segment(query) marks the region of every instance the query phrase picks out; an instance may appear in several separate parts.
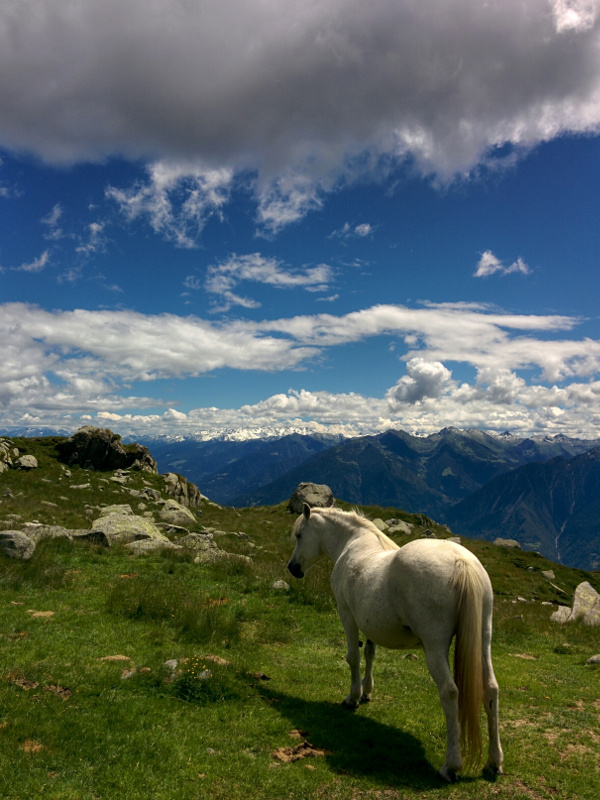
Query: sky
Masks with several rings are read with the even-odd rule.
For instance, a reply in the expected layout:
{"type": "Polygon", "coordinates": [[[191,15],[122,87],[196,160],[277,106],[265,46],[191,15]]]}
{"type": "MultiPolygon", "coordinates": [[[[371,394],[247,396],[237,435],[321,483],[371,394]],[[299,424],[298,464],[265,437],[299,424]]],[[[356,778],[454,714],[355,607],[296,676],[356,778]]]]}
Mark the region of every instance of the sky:
{"type": "Polygon", "coordinates": [[[0,431],[41,426],[71,431],[90,423],[130,436],[284,432],[291,429],[359,435],[395,427],[423,436],[448,426],[527,434],[600,437],[600,0],[210,0],[2,0],[0,7],[0,431]]]}

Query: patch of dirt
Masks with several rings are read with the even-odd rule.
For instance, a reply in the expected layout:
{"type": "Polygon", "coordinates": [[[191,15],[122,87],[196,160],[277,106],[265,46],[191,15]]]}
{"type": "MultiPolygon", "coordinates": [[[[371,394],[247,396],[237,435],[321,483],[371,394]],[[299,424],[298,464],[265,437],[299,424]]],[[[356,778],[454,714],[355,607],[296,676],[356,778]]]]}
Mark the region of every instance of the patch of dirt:
{"type": "Polygon", "coordinates": [[[32,619],[48,619],[54,616],[56,612],[52,611],[36,611],[31,609],[26,612],[30,614],[32,619]]]}
{"type": "Polygon", "coordinates": [[[132,658],[119,654],[111,655],[99,658],[98,661],[109,662],[133,661],[132,658]]]}
{"type": "Polygon", "coordinates": [[[32,754],[36,754],[45,749],[44,745],[34,740],[27,740],[21,744],[21,748],[24,752],[32,754]]]}
{"type": "Polygon", "coordinates": [[[277,749],[272,752],[272,757],[284,763],[291,763],[307,757],[311,757],[331,755],[331,753],[322,749],[315,747],[306,740],[301,743],[293,747],[282,747],[277,749]]]}
{"type": "Polygon", "coordinates": [[[37,688],[40,684],[36,681],[31,681],[24,678],[15,678],[10,681],[15,685],[20,686],[23,690],[27,691],[28,690],[37,688]]]}
{"type": "Polygon", "coordinates": [[[299,729],[295,729],[289,732],[289,736],[293,739],[300,740],[304,740],[308,736],[308,732],[299,729]]]}
{"type": "Polygon", "coordinates": [[[526,660],[533,660],[533,661],[537,660],[537,657],[530,654],[523,653],[525,654],[508,654],[512,657],[519,658],[526,660]]]}
{"type": "Polygon", "coordinates": [[[63,687],[59,685],[48,685],[44,686],[45,690],[56,695],[62,699],[62,700],[66,700],[71,697],[72,693],[70,689],[63,687]]]}

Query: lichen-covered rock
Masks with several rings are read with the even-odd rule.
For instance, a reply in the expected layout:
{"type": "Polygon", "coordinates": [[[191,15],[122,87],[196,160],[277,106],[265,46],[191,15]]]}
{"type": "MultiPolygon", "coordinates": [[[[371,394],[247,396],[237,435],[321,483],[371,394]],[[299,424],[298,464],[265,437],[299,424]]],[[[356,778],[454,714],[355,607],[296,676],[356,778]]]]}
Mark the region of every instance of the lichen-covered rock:
{"type": "Polygon", "coordinates": [[[188,549],[206,552],[210,550],[218,550],[217,545],[210,534],[189,533],[188,535],[181,538],[176,543],[181,547],[188,549]]]}
{"type": "Polygon", "coordinates": [[[108,546],[119,543],[126,543],[142,539],[152,539],[163,542],[170,541],[158,529],[150,519],[126,513],[109,513],[93,521],[90,531],[83,537],[108,546]]]}
{"type": "Polygon", "coordinates": [[[21,531],[13,530],[0,531],[0,551],[13,558],[23,560],[29,560],[33,555],[35,548],[35,542],[21,531]]]}
{"type": "Polygon", "coordinates": [[[173,499],[168,499],[159,513],[161,521],[168,524],[182,526],[184,527],[196,524],[196,519],[194,515],[190,510],[173,499]]]}
{"type": "Polygon", "coordinates": [[[157,473],[156,463],[150,454],[147,448],[137,444],[131,445],[126,448],[121,444],[120,437],[108,429],[102,429],[91,426],[84,426],[59,446],[60,459],[69,465],[76,464],[87,469],[105,471],[123,469],[132,469],[152,473],[157,473]]]}
{"type": "Polygon", "coordinates": [[[596,626],[600,625],[600,594],[586,581],[578,585],[575,591],[573,602],[571,618],[574,621],[582,619],[585,624],[596,626]]]}
{"type": "Polygon", "coordinates": [[[297,514],[301,514],[305,503],[311,507],[330,507],[334,505],[335,501],[331,489],[325,485],[320,485],[309,482],[303,482],[297,488],[290,499],[288,506],[288,510],[292,513],[297,514]]]}

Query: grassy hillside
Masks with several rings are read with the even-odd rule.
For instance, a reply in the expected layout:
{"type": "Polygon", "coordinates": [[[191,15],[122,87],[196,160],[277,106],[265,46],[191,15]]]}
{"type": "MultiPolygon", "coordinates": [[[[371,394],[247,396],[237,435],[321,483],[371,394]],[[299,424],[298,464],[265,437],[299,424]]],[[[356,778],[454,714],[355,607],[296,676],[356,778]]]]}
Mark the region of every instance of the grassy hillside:
{"type": "MultiPolygon", "coordinates": [[[[0,796],[16,800],[41,796],[55,800],[160,800],[209,798],[440,798],[595,798],[600,795],[600,672],[584,662],[600,649],[598,629],[551,623],[549,602],[570,602],[575,585],[587,579],[600,590],[600,576],[551,564],[536,554],[504,549],[482,541],[464,541],[488,567],[496,593],[494,659],[501,690],[501,726],[506,773],[494,783],[468,771],[457,785],[445,786],[435,775],[444,760],[445,724],[436,691],[419,649],[413,653],[378,651],[374,700],[354,714],[339,707],[349,682],[343,634],[328,586],[329,565],[317,565],[302,582],[294,582],[284,569],[292,547],[289,537],[292,521],[284,505],[237,510],[204,503],[201,524],[226,532],[246,532],[248,539],[225,535],[217,540],[228,551],[252,555],[252,563],[195,564],[190,554],[168,551],[135,557],[124,549],[60,540],[41,542],[29,562],[0,559],[0,796]],[[288,591],[272,588],[280,578],[291,584],[288,591]],[[552,582],[541,574],[553,568],[552,582]]],[[[162,490],[159,476],[134,475],[127,487],[114,483],[107,474],[72,468],[69,477],[55,459],[56,439],[13,441],[24,451],[37,456],[41,468],[31,473],[9,471],[0,475],[0,525],[6,529],[32,519],[73,528],[87,527],[101,505],[128,502],[137,507],[128,490],[148,484],[162,490]]],[[[368,516],[411,520],[417,536],[426,528],[448,535],[429,520],[378,507],[366,507],[368,516]]]]}

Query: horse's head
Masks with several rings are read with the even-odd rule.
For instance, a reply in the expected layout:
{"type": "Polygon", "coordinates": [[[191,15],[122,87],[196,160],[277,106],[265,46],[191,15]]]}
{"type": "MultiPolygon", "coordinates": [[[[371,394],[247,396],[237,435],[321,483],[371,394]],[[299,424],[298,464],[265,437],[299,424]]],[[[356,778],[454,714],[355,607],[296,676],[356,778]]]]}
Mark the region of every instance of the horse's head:
{"type": "Polygon", "coordinates": [[[307,570],[324,555],[316,521],[317,515],[311,515],[310,507],[305,502],[302,513],[293,525],[292,536],[295,542],[295,547],[291,558],[287,566],[291,574],[297,578],[303,578],[307,570]]]}

